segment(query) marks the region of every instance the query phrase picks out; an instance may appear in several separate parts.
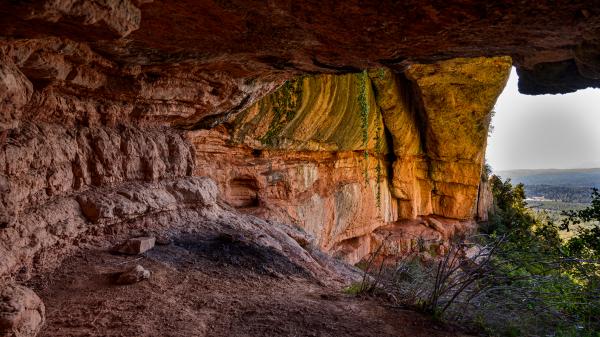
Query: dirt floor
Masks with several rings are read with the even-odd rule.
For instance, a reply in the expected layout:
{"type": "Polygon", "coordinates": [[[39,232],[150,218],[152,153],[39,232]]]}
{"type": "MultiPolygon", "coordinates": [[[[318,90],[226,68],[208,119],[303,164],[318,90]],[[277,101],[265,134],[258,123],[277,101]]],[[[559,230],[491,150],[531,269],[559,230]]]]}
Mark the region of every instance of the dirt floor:
{"type": "Polygon", "coordinates": [[[113,254],[106,251],[87,251],[66,259],[61,267],[50,275],[32,280],[30,284],[45,301],[47,322],[39,336],[281,336],[463,336],[412,311],[389,308],[378,300],[359,298],[345,294],[338,288],[324,285],[276,251],[250,244],[231,236],[182,234],[168,245],[158,246],[139,257],[113,254]],[[114,273],[139,264],[152,271],[151,279],[133,285],[119,286],[113,284],[114,273]]]}

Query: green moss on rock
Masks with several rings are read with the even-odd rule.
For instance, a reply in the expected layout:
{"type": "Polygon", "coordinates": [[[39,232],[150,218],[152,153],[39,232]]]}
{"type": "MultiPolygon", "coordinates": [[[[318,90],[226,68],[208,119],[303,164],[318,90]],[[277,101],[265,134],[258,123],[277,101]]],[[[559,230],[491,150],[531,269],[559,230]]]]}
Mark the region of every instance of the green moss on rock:
{"type": "Polygon", "coordinates": [[[381,118],[379,109],[373,95],[371,80],[364,72],[359,74],[307,76],[288,82],[276,91],[262,99],[237,117],[233,122],[233,140],[257,148],[297,150],[349,151],[360,150],[376,151],[384,153],[387,149],[382,127],[377,128],[376,118],[381,118]]]}

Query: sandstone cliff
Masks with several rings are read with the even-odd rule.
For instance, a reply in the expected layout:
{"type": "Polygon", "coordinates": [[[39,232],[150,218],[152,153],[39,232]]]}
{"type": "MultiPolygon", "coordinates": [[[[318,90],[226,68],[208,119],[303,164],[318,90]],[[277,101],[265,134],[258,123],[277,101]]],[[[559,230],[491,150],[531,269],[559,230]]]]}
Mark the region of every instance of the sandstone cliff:
{"type": "MultiPolygon", "coordinates": [[[[448,239],[458,223],[449,219],[468,221],[476,217],[479,185],[491,110],[506,81],[511,63],[509,58],[453,59],[431,65],[412,64],[402,76],[383,69],[362,73],[337,76],[325,75],[304,77],[287,83],[240,114],[226,122],[224,127],[215,130],[191,132],[187,136],[194,142],[197,175],[209,176],[216,180],[228,202],[257,214],[297,224],[316,237],[323,249],[340,254],[352,262],[357,262],[376,245],[373,230],[400,220],[416,220],[426,216],[443,219],[441,227],[434,230],[442,233],[437,245],[448,239]]],[[[405,235],[417,237],[428,227],[420,225],[405,235]]]]}
{"type": "MultiPolygon", "coordinates": [[[[171,128],[91,125],[73,128],[74,119],[61,125],[43,121],[23,121],[9,130],[0,155],[2,173],[1,246],[3,257],[0,270],[4,277],[51,267],[59,257],[90,235],[100,236],[112,226],[149,214],[158,214],[209,202],[194,190],[193,176],[207,176],[217,182],[224,200],[234,206],[259,216],[296,224],[315,237],[320,248],[356,262],[369,253],[378,240],[375,229],[400,221],[432,216],[444,219],[442,228],[416,224],[401,239],[409,242],[427,230],[437,245],[443,245],[459,223],[449,218],[470,222],[474,217],[484,148],[491,109],[507,78],[510,62],[508,58],[447,60],[430,66],[414,64],[402,75],[383,69],[354,74],[307,76],[288,82],[241,113],[225,120],[222,126],[211,129],[186,132],[171,128]]],[[[14,67],[9,101],[14,113],[18,95],[31,96],[31,84],[14,67]]]]}

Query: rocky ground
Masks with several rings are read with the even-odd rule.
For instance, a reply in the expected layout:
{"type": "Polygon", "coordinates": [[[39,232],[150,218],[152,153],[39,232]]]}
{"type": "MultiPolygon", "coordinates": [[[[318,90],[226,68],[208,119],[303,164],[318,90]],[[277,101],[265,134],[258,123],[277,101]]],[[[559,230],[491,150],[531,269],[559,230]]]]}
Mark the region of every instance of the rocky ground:
{"type": "Polygon", "coordinates": [[[359,298],[342,293],[343,280],[353,277],[351,270],[334,261],[320,261],[322,265],[328,263],[340,276],[321,280],[301,264],[292,261],[278,250],[255,243],[246,237],[206,231],[191,233],[180,233],[140,256],[117,254],[104,249],[83,251],[65,260],[57,270],[48,276],[35,278],[29,284],[42,298],[46,307],[46,322],[39,336],[463,336],[449,327],[436,324],[426,317],[411,311],[390,308],[379,300],[359,298]],[[115,285],[116,273],[141,264],[152,273],[150,279],[129,285],[115,285]]]}

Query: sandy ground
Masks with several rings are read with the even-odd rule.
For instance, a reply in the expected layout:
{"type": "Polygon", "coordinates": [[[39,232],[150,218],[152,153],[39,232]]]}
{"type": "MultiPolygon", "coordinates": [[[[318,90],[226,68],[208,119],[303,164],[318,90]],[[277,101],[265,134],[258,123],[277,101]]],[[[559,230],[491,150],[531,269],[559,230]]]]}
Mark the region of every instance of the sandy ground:
{"type": "Polygon", "coordinates": [[[39,336],[284,336],[463,336],[447,327],[437,325],[425,317],[412,311],[389,308],[378,300],[359,298],[345,294],[338,288],[326,286],[276,252],[234,240],[229,237],[187,234],[177,237],[170,245],[158,246],[141,257],[117,255],[104,251],[87,251],[66,259],[60,268],[50,275],[32,280],[30,284],[45,301],[48,321],[39,336]],[[150,279],[133,285],[119,286],[113,284],[114,273],[136,265],[140,264],[153,272],[150,279]]]}

